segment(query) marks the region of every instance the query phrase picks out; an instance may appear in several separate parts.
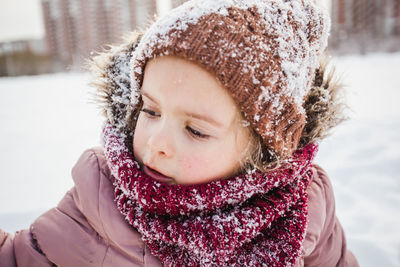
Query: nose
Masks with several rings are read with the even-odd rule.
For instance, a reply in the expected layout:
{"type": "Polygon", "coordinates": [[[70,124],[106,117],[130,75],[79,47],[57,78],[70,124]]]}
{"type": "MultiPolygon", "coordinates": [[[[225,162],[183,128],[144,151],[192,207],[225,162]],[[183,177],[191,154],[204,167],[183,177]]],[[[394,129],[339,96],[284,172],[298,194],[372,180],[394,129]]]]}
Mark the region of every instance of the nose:
{"type": "Polygon", "coordinates": [[[167,123],[160,123],[158,128],[156,129],[153,128],[153,132],[151,133],[149,138],[147,144],[149,148],[151,155],[152,158],[157,157],[165,158],[169,158],[173,156],[175,151],[174,148],[174,143],[172,133],[167,123]]]}

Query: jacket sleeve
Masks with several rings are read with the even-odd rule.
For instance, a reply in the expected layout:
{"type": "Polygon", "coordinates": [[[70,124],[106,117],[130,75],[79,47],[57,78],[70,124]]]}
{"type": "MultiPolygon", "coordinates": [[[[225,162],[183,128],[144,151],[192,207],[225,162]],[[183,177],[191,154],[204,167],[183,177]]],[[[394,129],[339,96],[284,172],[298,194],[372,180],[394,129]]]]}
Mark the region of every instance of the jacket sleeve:
{"type": "Polygon", "coordinates": [[[344,231],[340,223],[335,214],[335,200],[332,186],[326,172],[318,166],[315,166],[313,179],[308,190],[309,196],[309,215],[308,228],[303,246],[303,258],[304,266],[309,267],[320,266],[355,267],[359,266],[353,254],[347,249],[344,231]]]}
{"type": "MultiPolygon", "coordinates": [[[[97,198],[93,196],[94,202],[82,201],[79,197],[77,186],[75,186],[66,194],[57,206],[38,217],[29,229],[16,232],[15,235],[8,234],[0,230],[0,267],[23,266],[55,266],[61,262],[60,266],[100,266],[103,258],[107,249],[107,245],[94,229],[87,219],[82,213],[80,209],[82,205],[89,205],[88,209],[92,210],[93,216],[97,216],[97,198]],[[78,265],[69,264],[69,262],[76,262],[83,263],[78,265]],[[85,244],[78,248],[77,244],[85,244]],[[83,246],[87,251],[82,251],[83,246]]],[[[98,188],[98,179],[93,178],[99,176],[100,169],[98,165],[96,153],[92,151],[88,150],[80,158],[74,169],[81,168],[91,169],[91,173],[87,173],[80,179],[74,182],[89,184],[87,186],[92,188],[94,193],[98,188]]]]}
{"type": "Polygon", "coordinates": [[[54,265],[66,267],[73,266],[101,266],[109,244],[103,237],[105,235],[99,235],[100,229],[95,227],[95,222],[99,221],[98,203],[99,195],[99,188],[101,172],[96,153],[92,150],[88,150],[83,153],[72,171],[72,175],[75,185],[63,198],[56,207],[48,211],[35,220],[31,227],[30,231],[37,241],[37,245],[54,265]]]}
{"type": "Polygon", "coordinates": [[[117,208],[114,201],[114,191],[108,167],[101,149],[92,149],[84,152],[72,170],[72,176],[75,186],[67,193],[56,207],[48,211],[35,220],[30,229],[18,232],[13,236],[0,232],[0,267],[17,266],[21,267],[30,266],[57,266],[70,267],[83,266],[87,267],[108,266],[161,266],[157,259],[151,255],[142,240],[140,234],[131,227],[117,208]]]}
{"type": "Polygon", "coordinates": [[[7,233],[0,229],[0,266],[8,267],[15,266],[16,266],[15,261],[14,251],[13,242],[13,236],[7,233]]]}
{"type": "Polygon", "coordinates": [[[15,235],[13,235],[6,233],[0,229],[0,266],[3,267],[28,266],[52,266],[52,263],[48,261],[45,255],[41,251],[31,233],[29,230],[24,230],[16,232],[15,235]]]}

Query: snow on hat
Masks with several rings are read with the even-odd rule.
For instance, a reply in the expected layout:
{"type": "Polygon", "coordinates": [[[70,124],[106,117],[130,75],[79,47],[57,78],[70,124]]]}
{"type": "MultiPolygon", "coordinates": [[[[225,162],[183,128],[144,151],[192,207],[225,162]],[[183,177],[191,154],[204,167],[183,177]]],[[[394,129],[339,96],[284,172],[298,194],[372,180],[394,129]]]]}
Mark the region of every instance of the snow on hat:
{"type": "Polygon", "coordinates": [[[311,87],[315,70],[319,62],[319,57],[326,47],[330,23],[327,15],[320,10],[312,0],[193,0],[185,3],[158,20],[145,33],[132,56],[131,104],[134,109],[139,100],[145,65],[150,59],[165,55],[174,55],[195,62],[212,73],[229,92],[251,126],[262,138],[269,151],[280,158],[288,158],[297,147],[307,118],[302,104],[311,87]]]}

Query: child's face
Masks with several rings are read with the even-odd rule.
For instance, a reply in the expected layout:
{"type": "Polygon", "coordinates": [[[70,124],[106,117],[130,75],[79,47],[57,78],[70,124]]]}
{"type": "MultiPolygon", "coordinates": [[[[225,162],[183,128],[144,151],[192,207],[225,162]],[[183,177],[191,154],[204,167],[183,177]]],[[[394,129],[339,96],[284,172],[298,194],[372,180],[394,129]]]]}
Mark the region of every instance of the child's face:
{"type": "Polygon", "coordinates": [[[144,172],[156,180],[170,184],[199,184],[230,177],[236,174],[240,168],[240,163],[248,143],[249,137],[248,130],[242,126],[238,117],[238,109],[231,97],[213,75],[194,63],[175,57],[165,56],[150,61],[146,66],[143,83],[141,91],[143,103],[143,107],[139,115],[135,130],[133,146],[136,160],[142,165],[144,172]]]}

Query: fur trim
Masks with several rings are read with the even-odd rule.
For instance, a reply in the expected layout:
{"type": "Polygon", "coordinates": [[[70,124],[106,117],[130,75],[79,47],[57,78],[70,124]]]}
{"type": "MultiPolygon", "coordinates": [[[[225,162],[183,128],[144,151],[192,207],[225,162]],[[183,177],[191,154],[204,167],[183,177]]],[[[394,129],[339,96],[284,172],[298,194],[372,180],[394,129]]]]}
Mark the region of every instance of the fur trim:
{"type": "Polygon", "coordinates": [[[133,52],[141,38],[142,34],[137,32],[134,32],[125,37],[125,42],[120,45],[111,45],[104,51],[99,53],[88,62],[89,68],[92,75],[92,80],[91,85],[97,88],[95,95],[95,102],[99,104],[103,114],[110,123],[120,129],[128,129],[126,122],[127,111],[130,105],[131,83],[130,79],[131,65],[130,61],[133,52]]]}
{"type": "Polygon", "coordinates": [[[314,83],[305,101],[304,106],[307,117],[307,121],[300,140],[299,147],[300,148],[310,143],[317,143],[329,135],[331,131],[330,130],[348,118],[344,114],[344,110],[346,107],[343,96],[343,85],[337,77],[334,67],[330,67],[327,59],[323,58],[318,69],[316,69],[314,83]]]}

